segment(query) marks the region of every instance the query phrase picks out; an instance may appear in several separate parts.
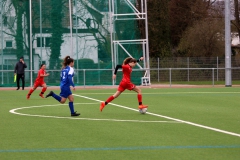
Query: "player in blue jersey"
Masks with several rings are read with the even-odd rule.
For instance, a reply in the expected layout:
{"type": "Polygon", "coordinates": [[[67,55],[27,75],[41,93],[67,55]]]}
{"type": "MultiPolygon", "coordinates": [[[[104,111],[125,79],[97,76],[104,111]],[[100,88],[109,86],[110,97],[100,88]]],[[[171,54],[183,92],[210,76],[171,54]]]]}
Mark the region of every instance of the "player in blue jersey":
{"type": "Polygon", "coordinates": [[[51,96],[61,103],[65,103],[68,98],[69,100],[69,106],[71,114],[71,116],[78,116],[81,114],[74,111],[74,106],[73,104],[74,98],[71,91],[71,85],[73,88],[73,90],[75,90],[75,86],[73,82],[74,70],[72,67],[74,66],[74,61],[70,56],[66,56],[63,62],[63,65],[61,73],[61,77],[60,90],[61,88],[60,96],[56,95],[53,91],[50,91],[48,95],[46,95],[46,98],[51,96]]]}

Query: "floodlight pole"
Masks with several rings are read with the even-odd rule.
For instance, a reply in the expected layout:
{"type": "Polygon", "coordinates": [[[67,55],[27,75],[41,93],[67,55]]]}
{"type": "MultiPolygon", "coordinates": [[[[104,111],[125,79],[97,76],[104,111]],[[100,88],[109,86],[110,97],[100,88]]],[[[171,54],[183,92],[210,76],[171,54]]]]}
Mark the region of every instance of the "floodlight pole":
{"type": "MultiPolygon", "coordinates": [[[[78,23],[77,8],[77,2],[78,1],[74,0],[75,2],[75,14],[76,22],[75,20],[76,30],[76,52],[77,56],[76,54],[77,60],[77,72],[78,74],[79,64],[78,60],[79,62],[78,57],[78,23]]],[[[79,76],[77,73],[77,83],[79,83],[79,76]]]]}
{"type": "Polygon", "coordinates": [[[71,0],[69,0],[69,12],[70,26],[70,37],[71,41],[70,39],[71,44],[70,48],[71,46],[71,57],[73,57],[73,46],[72,33],[72,12],[71,7],[72,9],[71,4],[71,0]]]}
{"type": "Polygon", "coordinates": [[[2,14],[3,10],[3,0],[1,0],[1,4],[0,2],[1,6],[1,12],[0,10],[1,14],[1,20],[0,18],[1,26],[1,49],[2,55],[1,53],[2,57],[2,84],[4,84],[3,80],[4,82],[3,75],[3,12],[2,14]]]}
{"type": "Polygon", "coordinates": [[[225,85],[226,87],[230,87],[232,86],[231,63],[231,30],[230,25],[231,27],[230,22],[230,2],[231,1],[227,0],[225,2],[225,85]]]}
{"type": "Polygon", "coordinates": [[[42,63],[42,0],[40,0],[40,9],[39,7],[40,11],[40,49],[41,61],[41,65],[42,63]]]}
{"type": "Polygon", "coordinates": [[[29,44],[30,46],[29,45],[30,51],[30,86],[32,86],[32,82],[33,76],[32,74],[33,70],[32,71],[33,68],[32,63],[33,65],[32,56],[32,0],[30,0],[29,3],[29,7],[30,15],[29,13],[30,23],[30,27],[29,25],[30,29],[30,35],[29,36],[30,40],[29,44]]]}

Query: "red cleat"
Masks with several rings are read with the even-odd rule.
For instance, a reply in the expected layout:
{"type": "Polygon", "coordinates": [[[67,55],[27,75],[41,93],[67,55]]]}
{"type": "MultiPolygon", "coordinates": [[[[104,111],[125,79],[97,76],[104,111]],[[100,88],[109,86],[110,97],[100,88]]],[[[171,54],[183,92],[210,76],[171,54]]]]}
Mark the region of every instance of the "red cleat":
{"type": "Polygon", "coordinates": [[[40,97],[45,98],[43,95],[44,94],[39,94],[40,97]]]}
{"type": "Polygon", "coordinates": [[[146,105],[139,105],[138,109],[139,107],[139,109],[148,108],[148,106],[146,105]]]}
{"type": "Polygon", "coordinates": [[[105,106],[105,102],[101,102],[100,105],[100,110],[102,113],[102,111],[105,106]]]}
{"type": "Polygon", "coordinates": [[[28,93],[27,98],[28,99],[30,99],[30,95],[28,93]]]}

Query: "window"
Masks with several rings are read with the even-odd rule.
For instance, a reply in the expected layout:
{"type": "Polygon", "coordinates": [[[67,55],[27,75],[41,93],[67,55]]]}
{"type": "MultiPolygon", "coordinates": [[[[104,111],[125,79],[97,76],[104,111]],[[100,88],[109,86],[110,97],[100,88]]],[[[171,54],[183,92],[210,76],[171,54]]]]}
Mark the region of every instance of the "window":
{"type": "Polygon", "coordinates": [[[78,17],[77,19],[77,17],[73,17],[73,26],[75,27],[79,27],[78,17]]]}
{"type": "Polygon", "coordinates": [[[51,37],[42,37],[42,44],[39,42],[41,42],[41,37],[37,37],[37,47],[41,47],[41,44],[43,48],[44,47],[50,47],[50,41],[51,37]]]}
{"type": "Polygon", "coordinates": [[[6,48],[12,48],[12,41],[6,41],[6,48]]]}
{"type": "Polygon", "coordinates": [[[50,37],[45,37],[45,47],[50,47],[50,43],[51,39],[50,37]]]}
{"type": "Polygon", "coordinates": [[[37,37],[37,47],[44,47],[44,37],[40,38],[42,37],[37,37]],[[42,44],[40,43],[41,41],[42,38],[42,44]]]}

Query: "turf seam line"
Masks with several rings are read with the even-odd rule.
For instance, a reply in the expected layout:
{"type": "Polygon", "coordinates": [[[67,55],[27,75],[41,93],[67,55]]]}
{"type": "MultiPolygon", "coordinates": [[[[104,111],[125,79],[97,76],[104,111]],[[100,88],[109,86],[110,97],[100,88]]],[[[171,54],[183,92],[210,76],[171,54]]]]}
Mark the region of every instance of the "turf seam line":
{"type": "Polygon", "coordinates": [[[125,150],[154,150],[173,149],[226,149],[233,148],[231,149],[240,148],[240,145],[223,145],[221,146],[142,146],[124,147],[114,147],[96,148],[55,148],[37,149],[16,149],[0,150],[0,153],[25,152],[51,152],[76,151],[114,151],[125,150]]]}

